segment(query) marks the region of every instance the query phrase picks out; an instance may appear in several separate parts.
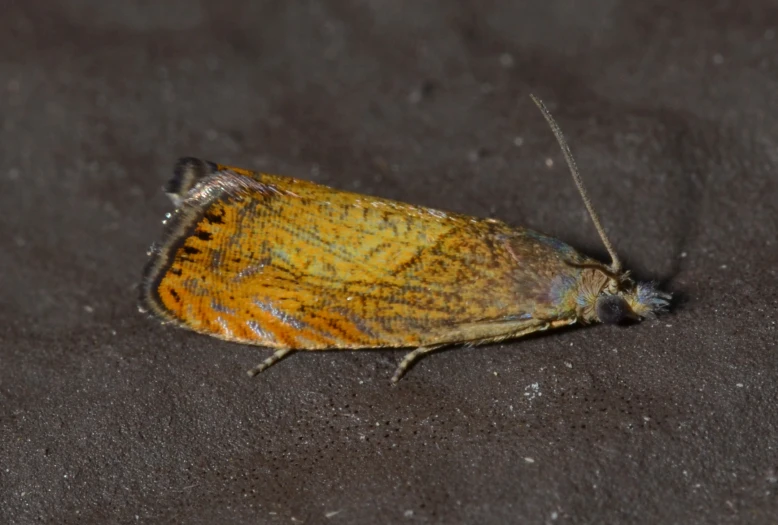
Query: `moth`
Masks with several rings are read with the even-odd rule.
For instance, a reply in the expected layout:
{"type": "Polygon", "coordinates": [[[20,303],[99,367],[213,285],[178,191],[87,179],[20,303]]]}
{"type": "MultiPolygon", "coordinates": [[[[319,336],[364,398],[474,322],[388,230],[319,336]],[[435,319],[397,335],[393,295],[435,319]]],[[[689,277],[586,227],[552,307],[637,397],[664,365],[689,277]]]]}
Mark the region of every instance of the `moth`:
{"type": "Polygon", "coordinates": [[[532,96],[556,136],[587,210],[611,258],[610,265],[592,259],[559,240],[529,229],[510,226],[496,219],[472,217],[338,190],[303,180],[245,170],[192,158],[181,159],[165,189],[177,209],[166,218],[163,242],[152,245],[140,287],[140,309],[167,323],[229,341],[274,348],[274,354],[247,373],[256,375],[296,350],[410,348],[391,378],[395,384],[415,361],[439,347],[455,344],[481,345],[578,323],[617,323],[649,317],[667,308],[671,297],[649,282],[634,282],[619,260],[588,197],[571,152],[560,129],[543,102],[532,96]]]}

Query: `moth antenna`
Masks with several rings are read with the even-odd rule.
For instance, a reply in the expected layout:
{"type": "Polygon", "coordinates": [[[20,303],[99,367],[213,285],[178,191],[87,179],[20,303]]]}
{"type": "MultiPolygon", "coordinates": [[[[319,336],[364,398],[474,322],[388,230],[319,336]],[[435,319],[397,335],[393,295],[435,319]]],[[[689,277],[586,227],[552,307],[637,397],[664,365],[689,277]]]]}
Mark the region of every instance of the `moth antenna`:
{"type": "Polygon", "coordinates": [[[560,128],[542,101],[534,95],[529,94],[533,101],[541,111],[555,136],[560,146],[573,178],[590,216],[599,235],[603,243],[611,258],[610,270],[615,274],[621,273],[621,262],[617,254],[609,240],[596,212],[594,209],[586,190],[573,156],[560,128]]]}

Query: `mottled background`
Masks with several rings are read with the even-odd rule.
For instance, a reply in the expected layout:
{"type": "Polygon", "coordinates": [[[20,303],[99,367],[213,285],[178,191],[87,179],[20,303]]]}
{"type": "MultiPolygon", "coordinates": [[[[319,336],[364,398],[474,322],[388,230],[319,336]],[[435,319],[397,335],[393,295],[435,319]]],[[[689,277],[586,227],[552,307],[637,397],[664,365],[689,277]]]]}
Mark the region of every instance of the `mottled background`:
{"type": "Polygon", "coordinates": [[[413,1],[29,1],[1,0],[0,34],[0,517],[2,523],[638,523],[775,523],[778,512],[778,329],[776,322],[778,277],[778,5],[773,1],[413,1]],[[660,280],[678,297],[672,314],[635,326],[581,328],[483,348],[447,350],[422,360],[395,389],[388,380],[403,351],[330,352],[293,356],[252,381],[244,372],[268,355],[268,350],[233,345],[160,325],[137,313],[135,285],[169,203],[160,190],[177,156],[189,155],[307,178],[343,188],[537,228],[601,258],[604,254],[549,129],[527,96],[531,91],[545,99],[563,126],[613,241],[636,275],[660,280]]]}

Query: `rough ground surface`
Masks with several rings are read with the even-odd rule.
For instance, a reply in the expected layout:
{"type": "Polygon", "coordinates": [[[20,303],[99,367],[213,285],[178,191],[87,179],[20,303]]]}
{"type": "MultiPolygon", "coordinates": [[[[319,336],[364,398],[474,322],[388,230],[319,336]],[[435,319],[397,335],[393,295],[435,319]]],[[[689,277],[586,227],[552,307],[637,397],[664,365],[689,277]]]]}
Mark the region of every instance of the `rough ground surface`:
{"type": "Polygon", "coordinates": [[[778,4],[762,1],[398,1],[347,2],[227,1],[107,2],[103,0],[40,2],[3,1],[0,23],[0,397],[0,522],[5,523],[629,523],[775,523],[778,515],[778,328],[776,324],[778,276],[778,4]],[[455,349],[423,359],[395,389],[387,382],[403,351],[329,352],[294,356],[252,381],[243,372],[268,355],[268,350],[234,345],[159,325],[137,313],[135,285],[169,203],[160,190],[176,157],[189,155],[321,181],[342,188],[534,227],[600,257],[603,252],[544,120],[527,96],[532,91],[546,100],[568,136],[597,207],[627,265],[640,276],[662,280],[677,297],[672,314],[629,328],[574,329],[484,348],[455,349]]]}

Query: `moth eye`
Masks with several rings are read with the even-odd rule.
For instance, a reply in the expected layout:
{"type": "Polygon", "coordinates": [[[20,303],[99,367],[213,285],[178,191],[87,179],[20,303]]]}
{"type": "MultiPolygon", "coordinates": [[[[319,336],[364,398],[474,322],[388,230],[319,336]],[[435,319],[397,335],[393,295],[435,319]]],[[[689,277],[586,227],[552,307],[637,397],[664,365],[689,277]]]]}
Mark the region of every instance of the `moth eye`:
{"type": "Polygon", "coordinates": [[[596,314],[600,321],[606,324],[618,324],[631,316],[631,311],[625,299],[617,295],[602,295],[597,299],[596,306],[596,314]]]}

